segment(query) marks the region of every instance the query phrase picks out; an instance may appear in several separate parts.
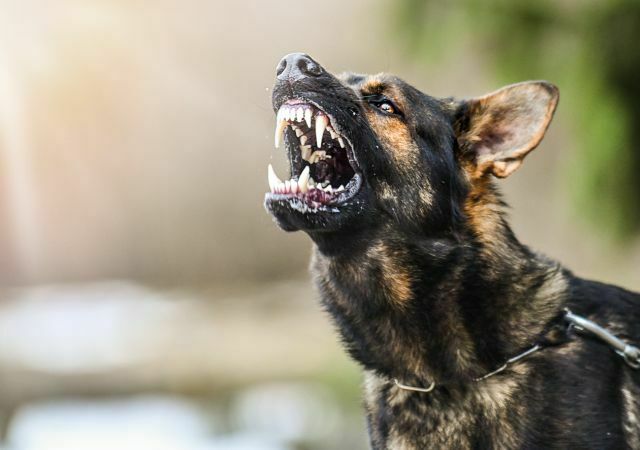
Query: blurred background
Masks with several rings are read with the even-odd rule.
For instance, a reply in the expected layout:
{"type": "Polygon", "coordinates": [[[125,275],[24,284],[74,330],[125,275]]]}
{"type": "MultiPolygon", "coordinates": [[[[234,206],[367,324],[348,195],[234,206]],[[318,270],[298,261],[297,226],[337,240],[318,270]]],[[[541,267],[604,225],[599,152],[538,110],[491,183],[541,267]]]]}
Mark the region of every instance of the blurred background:
{"type": "Polygon", "coordinates": [[[365,449],[366,444],[358,368],[344,356],[327,318],[318,306],[306,272],[310,243],[304,235],[281,233],[262,208],[268,162],[284,168],[284,156],[273,149],[274,116],[269,103],[276,64],[285,53],[306,51],[331,71],[393,72],[433,96],[475,96],[523,79],[547,79],[560,86],[562,100],[546,139],[513,177],[502,182],[514,228],[524,242],[556,258],[581,275],[640,290],[640,153],[633,143],[640,125],[640,51],[640,4],[636,1],[460,1],[376,0],[272,1],[0,0],[0,448],[4,450],[171,449],[365,449]]]}

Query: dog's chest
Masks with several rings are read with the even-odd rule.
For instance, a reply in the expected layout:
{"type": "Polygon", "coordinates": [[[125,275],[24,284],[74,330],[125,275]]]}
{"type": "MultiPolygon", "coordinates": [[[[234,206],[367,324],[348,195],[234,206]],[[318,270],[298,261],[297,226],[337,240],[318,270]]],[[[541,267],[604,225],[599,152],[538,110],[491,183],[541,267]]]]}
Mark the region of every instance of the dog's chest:
{"type": "Polygon", "coordinates": [[[404,391],[371,373],[366,373],[365,378],[365,403],[372,447],[376,449],[410,450],[427,448],[432,449],[464,449],[481,448],[510,449],[518,447],[518,418],[523,412],[510,400],[517,388],[516,380],[488,383],[462,394],[454,394],[435,391],[431,393],[421,393],[404,391]]]}

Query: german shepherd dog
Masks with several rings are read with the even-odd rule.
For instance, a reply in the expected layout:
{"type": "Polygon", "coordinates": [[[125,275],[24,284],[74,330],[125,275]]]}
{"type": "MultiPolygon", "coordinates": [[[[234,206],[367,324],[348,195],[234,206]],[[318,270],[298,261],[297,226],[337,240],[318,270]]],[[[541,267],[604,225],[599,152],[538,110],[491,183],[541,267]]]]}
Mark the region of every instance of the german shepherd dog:
{"type": "Polygon", "coordinates": [[[324,307],[332,318],[350,355],[362,366],[365,376],[365,406],[371,447],[377,449],[640,449],[640,374],[600,340],[569,331],[561,320],[567,309],[598,324],[627,342],[640,341],[640,296],[621,288],[580,278],[519,242],[509,227],[494,179],[510,176],[541,141],[555,111],[559,96],[557,88],[543,80],[514,84],[484,96],[465,100],[430,97],[394,76],[346,74],[334,76],[306,54],[289,54],[279,63],[272,101],[277,116],[276,147],[284,145],[291,171],[290,180],[281,181],[269,166],[269,191],[264,205],[284,231],[304,230],[314,242],[311,270],[324,307]]]}

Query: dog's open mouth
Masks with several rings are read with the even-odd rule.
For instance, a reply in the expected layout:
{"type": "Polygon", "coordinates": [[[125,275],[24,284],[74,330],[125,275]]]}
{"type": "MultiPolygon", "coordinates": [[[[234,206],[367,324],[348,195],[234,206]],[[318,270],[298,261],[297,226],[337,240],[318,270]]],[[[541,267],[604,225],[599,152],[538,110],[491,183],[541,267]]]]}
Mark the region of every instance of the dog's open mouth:
{"type": "Polygon", "coordinates": [[[349,139],[339,132],[339,126],[334,119],[317,105],[301,100],[290,100],[282,104],[277,114],[275,136],[275,145],[277,149],[282,142],[283,134],[287,133],[287,147],[291,173],[291,179],[284,181],[280,180],[270,164],[268,170],[268,179],[272,200],[288,200],[298,202],[311,207],[320,209],[324,206],[343,204],[354,196],[360,190],[361,178],[357,170],[357,165],[349,139]]]}

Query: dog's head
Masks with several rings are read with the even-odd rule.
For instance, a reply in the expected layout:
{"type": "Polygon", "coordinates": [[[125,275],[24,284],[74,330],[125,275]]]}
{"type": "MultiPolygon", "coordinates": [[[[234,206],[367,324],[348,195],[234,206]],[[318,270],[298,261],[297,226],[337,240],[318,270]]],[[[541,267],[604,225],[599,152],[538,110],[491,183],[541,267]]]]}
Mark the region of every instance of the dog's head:
{"type": "Polygon", "coordinates": [[[306,54],[288,54],[278,65],[276,82],[273,92],[273,106],[277,115],[275,139],[276,147],[284,147],[290,163],[290,180],[281,181],[269,166],[270,193],[266,194],[265,205],[282,228],[289,231],[303,230],[316,237],[353,229],[364,229],[388,224],[409,230],[438,234],[453,230],[465,217],[465,203],[471,193],[493,176],[506,177],[518,168],[527,154],[539,144],[553,115],[558,99],[558,89],[545,82],[529,82],[512,85],[482,97],[467,100],[439,99],[424,94],[398,78],[384,74],[371,76],[348,74],[333,76],[306,54]]]}

